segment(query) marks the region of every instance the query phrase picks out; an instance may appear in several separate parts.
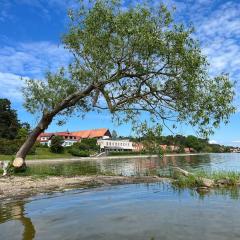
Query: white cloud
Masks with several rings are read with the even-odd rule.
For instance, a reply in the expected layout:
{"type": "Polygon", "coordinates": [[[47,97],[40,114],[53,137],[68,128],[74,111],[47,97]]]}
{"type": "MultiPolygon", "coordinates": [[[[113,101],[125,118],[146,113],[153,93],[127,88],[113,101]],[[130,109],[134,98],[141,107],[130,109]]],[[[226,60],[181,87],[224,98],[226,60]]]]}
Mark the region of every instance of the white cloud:
{"type": "Polygon", "coordinates": [[[10,4],[9,1],[4,0],[0,0],[0,22],[4,22],[5,21],[13,18],[13,17],[9,12],[11,6],[11,2],[10,4]]]}
{"type": "Polygon", "coordinates": [[[209,140],[209,144],[217,144],[219,143],[215,140],[209,140]]]}
{"type": "Polygon", "coordinates": [[[205,17],[203,16],[200,21],[197,22],[197,33],[200,38],[202,44],[204,48],[204,52],[208,55],[210,63],[214,73],[221,72],[229,72],[232,76],[237,73],[240,69],[239,70],[240,61],[237,57],[240,53],[239,34],[240,36],[240,19],[239,15],[240,9],[240,3],[226,2],[214,11],[209,15],[205,17]]]}
{"type": "MultiPolygon", "coordinates": [[[[237,80],[237,88],[240,89],[240,57],[240,37],[240,3],[229,1],[220,2],[219,0],[214,1],[208,0],[198,0],[194,1],[190,0],[183,1],[171,0],[163,0],[170,6],[177,5],[176,18],[182,21],[191,21],[195,25],[197,37],[199,38],[204,52],[208,57],[211,65],[211,74],[219,74],[222,72],[229,72],[232,80],[237,80]]],[[[61,46],[46,41],[44,42],[20,43],[14,46],[6,46],[0,49],[0,72],[37,78],[41,78],[46,70],[54,70],[60,66],[65,65],[69,62],[70,56],[66,50],[61,46]]],[[[10,5],[19,4],[25,4],[46,11],[54,7],[56,9],[63,9],[68,7],[73,4],[76,0],[51,0],[47,1],[41,0],[22,0],[21,2],[14,0],[10,2],[5,0],[0,0],[0,3],[8,10],[10,5]]],[[[159,3],[159,1],[154,0],[152,4],[159,3]]]]}
{"type": "Polygon", "coordinates": [[[49,70],[53,71],[57,69],[62,66],[66,66],[69,62],[70,58],[70,54],[61,46],[56,45],[49,42],[34,42],[32,43],[20,43],[15,46],[6,46],[0,49],[0,97],[7,97],[18,101],[22,99],[20,90],[23,85],[23,81],[21,81],[21,76],[24,76],[26,78],[43,79],[45,72],[49,70]]]}
{"type": "Polygon", "coordinates": [[[0,72],[4,72],[11,73],[19,75],[23,75],[36,78],[41,78],[47,70],[55,70],[61,66],[65,66],[69,63],[70,55],[62,46],[58,46],[49,42],[34,42],[32,43],[22,43],[18,44],[14,47],[12,46],[6,46],[0,49],[0,72]]]}
{"type": "Polygon", "coordinates": [[[240,140],[234,140],[236,141],[232,141],[232,143],[240,143],[240,140]]]}
{"type": "Polygon", "coordinates": [[[175,14],[177,20],[182,22],[193,23],[196,31],[196,36],[199,40],[204,53],[208,58],[210,64],[209,73],[214,76],[223,73],[228,73],[232,81],[236,81],[236,93],[235,104],[240,111],[240,58],[237,56],[240,56],[240,14],[239,16],[240,8],[240,1],[200,0],[188,0],[184,1],[174,0],[165,0],[177,6],[177,10],[175,14]],[[178,8],[180,5],[180,11],[178,8]]]}
{"type": "Polygon", "coordinates": [[[8,98],[12,100],[20,100],[22,99],[21,88],[24,84],[24,79],[27,79],[27,77],[17,75],[10,73],[6,73],[0,72],[0,98],[8,98]]]}
{"type": "Polygon", "coordinates": [[[31,8],[36,10],[36,14],[41,16],[46,20],[51,20],[52,18],[52,14],[53,12],[62,14],[62,12],[68,11],[66,10],[75,6],[77,2],[76,0],[19,0],[10,0],[12,1],[6,0],[0,0],[0,7],[1,5],[0,14],[0,21],[6,21],[14,19],[14,15],[12,12],[12,8],[13,10],[15,6],[24,5],[27,7],[31,7],[31,8]]]}

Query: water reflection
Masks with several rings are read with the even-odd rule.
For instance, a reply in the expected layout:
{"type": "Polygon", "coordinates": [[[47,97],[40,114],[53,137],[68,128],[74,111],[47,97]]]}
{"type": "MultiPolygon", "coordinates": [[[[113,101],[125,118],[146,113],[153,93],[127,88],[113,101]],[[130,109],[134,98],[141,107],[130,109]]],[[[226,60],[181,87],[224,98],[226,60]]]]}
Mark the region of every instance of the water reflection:
{"type": "Polygon", "coordinates": [[[156,183],[152,184],[146,184],[128,185],[90,190],[78,191],[73,191],[38,197],[33,198],[26,201],[11,202],[0,205],[0,239],[20,239],[24,240],[39,239],[43,240],[58,239],[109,239],[120,240],[125,239],[142,240],[154,238],[157,239],[182,239],[186,240],[195,239],[199,240],[208,239],[214,240],[227,239],[238,240],[239,236],[238,230],[240,226],[239,217],[240,212],[238,199],[240,198],[239,188],[225,189],[217,189],[205,194],[200,194],[195,190],[174,189],[170,184],[156,183]],[[23,226],[18,226],[16,222],[20,222],[23,226]]]}
{"type": "Polygon", "coordinates": [[[165,175],[169,175],[169,171],[172,166],[178,166],[187,169],[196,169],[200,168],[204,166],[205,168],[210,167],[211,163],[211,155],[194,155],[190,156],[171,156],[163,157],[162,159],[158,158],[123,159],[105,160],[100,160],[97,162],[98,166],[102,172],[107,171],[114,172],[112,173],[129,176],[134,175],[154,175],[158,174],[165,175]]]}
{"type": "Polygon", "coordinates": [[[240,189],[238,186],[226,187],[221,187],[213,189],[209,189],[208,191],[200,190],[202,189],[198,190],[197,188],[192,189],[184,188],[180,188],[176,187],[173,185],[171,185],[172,188],[174,192],[178,193],[179,195],[180,196],[187,191],[189,194],[195,198],[201,199],[203,200],[209,197],[213,196],[217,196],[226,197],[233,200],[239,200],[240,198],[240,189]]]}
{"type": "Polygon", "coordinates": [[[31,174],[63,175],[86,175],[90,174],[113,173],[119,175],[131,176],[144,175],[155,175],[157,174],[167,176],[170,174],[170,170],[172,166],[177,166],[185,169],[191,171],[196,171],[200,169],[207,171],[221,170],[230,171],[240,171],[240,154],[207,154],[203,155],[172,156],[163,157],[162,159],[158,158],[147,158],[125,159],[100,159],[96,161],[92,161],[86,160],[87,161],[65,163],[51,164],[43,164],[31,165],[31,174]]]}
{"type": "Polygon", "coordinates": [[[20,221],[23,227],[22,240],[33,240],[35,236],[36,233],[35,228],[31,220],[31,218],[25,215],[25,210],[24,208],[26,203],[24,201],[20,201],[18,202],[14,202],[6,204],[1,204],[0,207],[0,224],[10,220],[12,221],[15,220],[20,221]]]}

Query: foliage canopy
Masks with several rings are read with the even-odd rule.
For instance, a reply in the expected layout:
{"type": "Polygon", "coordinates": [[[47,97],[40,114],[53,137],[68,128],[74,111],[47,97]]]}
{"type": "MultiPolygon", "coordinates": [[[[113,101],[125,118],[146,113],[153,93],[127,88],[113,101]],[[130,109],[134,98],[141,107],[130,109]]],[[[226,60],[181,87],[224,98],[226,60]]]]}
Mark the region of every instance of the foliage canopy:
{"type": "Polygon", "coordinates": [[[168,121],[173,121],[185,122],[197,127],[201,133],[208,134],[213,132],[213,127],[218,127],[221,121],[227,122],[230,114],[234,112],[232,101],[234,96],[233,85],[226,74],[220,75],[213,78],[208,75],[208,62],[202,53],[198,42],[192,35],[194,29],[184,27],[184,25],[175,22],[167,8],[163,5],[153,9],[147,5],[143,5],[123,10],[119,1],[111,1],[95,0],[89,5],[80,4],[79,10],[69,10],[70,24],[69,31],[64,35],[63,40],[64,45],[72,54],[72,61],[67,69],[62,68],[56,73],[47,73],[45,81],[28,80],[24,89],[25,101],[25,107],[32,113],[41,112],[51,120],[41,128],[46,129],[48,125],[57,114],[69,115],[77,111],[83,114],[89,111],[98,110],[109,110],[117,121],[131,121],[135,122],[142,112],[147,112],[153,121],[160,121],[161,125],[168,121]]]}
{"type": "Polygon", "coordinates": [[[64,151],[63,142],[64,144],[64,139],[60,136],[53,136],[51,139],[51,143],[50,148],[51,152],[56,153],[63,153],[64,151]]]}
{"type": "Polygon", "coordinates": [[[19,129],[21,126],[21,125],[17,117],[17,115],[16,111],[11,108],[11,102],[7,99],[0,99],[0,138],[9,139],[15,139],[19,129]]]}

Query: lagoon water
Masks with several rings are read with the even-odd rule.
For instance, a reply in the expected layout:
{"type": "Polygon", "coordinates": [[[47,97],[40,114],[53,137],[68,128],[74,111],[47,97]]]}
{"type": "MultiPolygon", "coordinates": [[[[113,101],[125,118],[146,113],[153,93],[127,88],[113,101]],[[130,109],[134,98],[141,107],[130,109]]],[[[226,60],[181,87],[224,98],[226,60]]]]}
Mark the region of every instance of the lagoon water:
{"type": "MultiPolygon", "coordinates": [[[[240,239],[240,196],[238,188],[223,190],[215,190],[205,195],[200,195],[194,190],[182,190],[176,189],[167,183],[156,183],[152,184],[137,184],[74,190],[60,193],[46,194],[21,200],[0,203],[0,239],[8,240],[21,239],[27,240],[34,239],[45,240],[58,239],[100,239],[121,240],[125,239],[134,240],[170,240],[174,239],[179,240],[207,240],[234,240],[240,239]]],[[[229,170],[240,171],[240,154],[213,154],[199,156],[177,157],[168,159],[168,164],[178,165],[189,169],[222,170],[229,170]]],[[[142,160],[132,160],[135,164],[127,162],[123,163],[119,160],[110,165],[112,171],[120,171],[128,175],[139,174],[148,174],[150,170],[167,168],[166,164],[154,159],[142,160]]],[[[106,167],[106,164],[98,166],[106,167]]]]}
{"type": "Polygon", "coordinates": [[[162,159],[156,158],[145,158],[113,159],[100,159],[96,161],[90,160],[75,162],[66,163],[44,164],[31,165],[31,169],[32,173],[46,173],[49,175],[56,172],[60,175],[79,175],[108,173],[112,174],[128,176],[145,175],[156,175],[160,174],[161,176],[168,175],[170,170],[172,166],[177,166],[193,172],[198,170],[211,171],[240,171],[240,154],[236,153],[237,154],[208,154],[196,155],[174,156],[167,156],[162,159]]]}

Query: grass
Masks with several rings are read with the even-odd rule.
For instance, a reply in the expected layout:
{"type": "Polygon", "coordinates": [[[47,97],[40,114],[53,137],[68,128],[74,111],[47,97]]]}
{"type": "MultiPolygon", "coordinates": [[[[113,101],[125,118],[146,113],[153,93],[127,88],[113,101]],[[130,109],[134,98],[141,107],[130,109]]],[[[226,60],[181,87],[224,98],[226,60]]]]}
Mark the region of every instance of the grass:
{"type": "Polygon", "coordinates": [[[177,176],[174,182],[172,183],[176,186],[180,188],[189,188],[200,187],[202,186],[202,182],[201,179],[195,176],[187,176],[189,177],[181,176],[177,176]]]}
{"type": "Polygon", "coordinates": [[[173,178],[175,178],[174,185],[175,185],[181,188],[188,188],[201,187],[203,182],[202,183],[202,178],[210,179],[217,183],[220,181],[224,181],[224,186],[236,186],[240,181],[240,174],[239,172],[229,171],[215,171],[211,172],[199,171],[197,172],[196,172],[192,175],[187,176],[187,177],[179,175],[172,175],[173,178]]]}
{"type": "MultiPolygon", "coordinates": [[[[59,154],[50,152],[49,148],[37,148],[35,154],[29,155],[27,157],[28,160],[48,159],[68,158],[73,157],[71,154],[66,151],[63,153],[59,154]]],[[[0,160],[12,160],[14,157],[14,155],[0,155],[0,160]]]]}
{"type": "MultiPolygon", "coordinates": [[[[74,157],[73,155],[67,152],[67,150],[64,151],[66,152],[59,154],[50,152],[50,150],[49,148],[45,148],[37,147],[36,150],[35,154],[29,155],[28,155],[26,159],[28,160],[49,159],[70,158],[74,157]]],[[[134,156],[141,155],[147,155],[150,153],[142,153],[132,152],[126,151],[128,152],[111,152],[110,151],[109,156],[129,156],[136,155],[134,156]]],[[[0,161],[3,160],[12,160],[14,159],[14,155],[0,155],[0,161]]],[[[96,152],[92,152],[89,154],[93,154],[96,152]]]]}
{"type": "Polygon", "coordinates": [[[19,176],[29,176],[37,177],[58,176],[63,176],[67,177],[80,176],[103,175],[114,175],[113,173],[107,172],[105,173],[100,171],[100,170],[96,165],[86,162],[81,162],[83,163],[75,164],[53,164],[49,165],[49,164],[45,165],[45,164],[35,166],[35,165],[27,167],[24,171],[15,172],[14,175],[19,176]]]}

